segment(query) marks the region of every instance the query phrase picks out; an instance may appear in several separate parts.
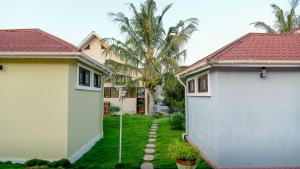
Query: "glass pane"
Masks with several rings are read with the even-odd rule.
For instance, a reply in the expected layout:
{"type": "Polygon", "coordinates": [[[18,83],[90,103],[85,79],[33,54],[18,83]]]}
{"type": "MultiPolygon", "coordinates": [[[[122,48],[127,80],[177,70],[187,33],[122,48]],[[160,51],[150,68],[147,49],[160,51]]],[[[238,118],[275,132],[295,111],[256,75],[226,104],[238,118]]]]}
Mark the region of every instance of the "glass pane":
{"type": "Polygon", "coordinates": [[[119,96],[119,92],[116,88],[112,87],[111,90],[111,98],[118,98],[119,96]]]}
{"type": "Polygon", "coordinates": [[[201,82],[201,90],[204,91],[205,91],[207,87],[206,84],[206,79],[202,79],[201,82]]]}
{"type": "Polygon", "coordinates": [[[95,74],[94,75],[94,87],[100,88],[101,86],[101,79],[99,75],[95,74]]]}

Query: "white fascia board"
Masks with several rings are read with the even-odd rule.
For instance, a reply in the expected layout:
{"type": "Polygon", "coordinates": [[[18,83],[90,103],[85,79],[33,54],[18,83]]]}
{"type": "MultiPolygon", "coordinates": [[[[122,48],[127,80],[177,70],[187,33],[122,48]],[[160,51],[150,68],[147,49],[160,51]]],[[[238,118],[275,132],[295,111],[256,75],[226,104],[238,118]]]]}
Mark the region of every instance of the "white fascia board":
{"type": "Polygon", "coordinates": [[[95,69],[105,73],[105,74],[110,76],[112,73],[110,70],[103,65],[96,61],[91,58],[85,54],[81,52],[0,52],[0,58],[44,58],[66,59],[76,59],[94,68],[95,69]]]}

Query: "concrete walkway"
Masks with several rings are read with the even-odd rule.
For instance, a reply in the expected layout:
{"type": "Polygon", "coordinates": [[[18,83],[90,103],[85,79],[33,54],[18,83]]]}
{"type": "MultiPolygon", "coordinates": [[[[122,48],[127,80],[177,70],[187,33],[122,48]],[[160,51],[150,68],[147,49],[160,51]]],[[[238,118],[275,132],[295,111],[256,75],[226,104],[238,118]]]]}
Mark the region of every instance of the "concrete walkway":
{"type": "Polygon", "coordinates": [[[158,126],[157,120],[154,120],[150,129],[148,137],[148,144],[146,146],[145,150],[145,154],[143,158],[144,162],[141,164],[140,168],[143,169],[152,169],[154,168],[152,162],[154,159],[155,149],[156,145],[155,144],[157,136],[157,132],[158,126]]]}

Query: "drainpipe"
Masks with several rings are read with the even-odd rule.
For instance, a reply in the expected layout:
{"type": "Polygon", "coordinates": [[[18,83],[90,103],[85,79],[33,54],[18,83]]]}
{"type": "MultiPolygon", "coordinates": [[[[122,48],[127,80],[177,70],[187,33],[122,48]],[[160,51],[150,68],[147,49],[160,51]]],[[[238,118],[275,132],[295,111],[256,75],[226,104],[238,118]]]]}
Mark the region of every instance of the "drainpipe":
{"type": "Polygon", "coordinates": [[[188,122],[189,124],[188,113],[188,109],[187,94],[187,88],[185,84],[180,78],[177,74],[176,77],[182,86],[184,87],[185,91],[185,114],[186,124],[185,128],[186,130],[184,136],[183,134],[183,139],[187,140],[186,139],[186,137],[187,137],[189,133],[188,122]]]}

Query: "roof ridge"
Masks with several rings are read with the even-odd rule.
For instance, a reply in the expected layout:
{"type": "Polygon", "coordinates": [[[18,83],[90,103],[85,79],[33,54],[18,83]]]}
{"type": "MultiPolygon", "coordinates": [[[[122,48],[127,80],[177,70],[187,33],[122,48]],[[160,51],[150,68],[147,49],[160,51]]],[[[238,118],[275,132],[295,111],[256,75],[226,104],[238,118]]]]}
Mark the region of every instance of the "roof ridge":
{"type": "MultiPolygon", "coordinates": [[[[100,41],[103,39],[100,35],[95,32],[97,31],[91,31],[80,43],[78,46],[80,49],[84,47],[86,44],[87,43],[94,37],[98,38],[100,41]]],[[[106,45],[105,43],[104,45],[106,45]]]]}
{"type": "Polygon", "coordinates": [[[49,33],[37,28],[36,30],[40,33],[60,43],[62,43],[74,49],[78,50],[79,53],[81,51],[81,49],[70,43],[60,38],[49,33]]]}

